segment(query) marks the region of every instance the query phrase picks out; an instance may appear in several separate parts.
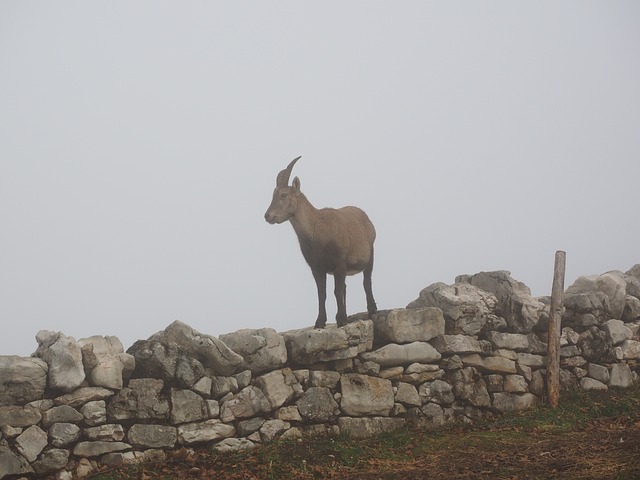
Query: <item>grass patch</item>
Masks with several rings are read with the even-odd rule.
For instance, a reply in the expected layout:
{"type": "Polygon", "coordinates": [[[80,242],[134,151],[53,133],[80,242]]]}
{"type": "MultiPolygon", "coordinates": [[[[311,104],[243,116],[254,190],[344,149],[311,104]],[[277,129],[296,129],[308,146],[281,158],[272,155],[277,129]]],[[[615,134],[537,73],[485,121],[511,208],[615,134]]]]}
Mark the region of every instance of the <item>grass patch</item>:
{"type": "Polygon", "coordinates": [[[323,436],[296,441],[274,442],[245,453],[218,454],[204,448],[198,449],[194,455],[160,465],[140,465],[105,471],[90,478],[94,480],[143,480],[223,478],[230,480],[265,479],[314,479],[339,478],[367,480],[400,478],[407,480],[427,478],[434,480],[508,479],[640,479],[640,384],[625,390],[602,393],[585,393],[565,394],[556,410],[545,406],[523,412],[506,414],[492,421],[484,421],[472,425],[449,425],[435,430],[402,429],[365,440],[354,440],[345,435],[335,437],[323,436]]]}

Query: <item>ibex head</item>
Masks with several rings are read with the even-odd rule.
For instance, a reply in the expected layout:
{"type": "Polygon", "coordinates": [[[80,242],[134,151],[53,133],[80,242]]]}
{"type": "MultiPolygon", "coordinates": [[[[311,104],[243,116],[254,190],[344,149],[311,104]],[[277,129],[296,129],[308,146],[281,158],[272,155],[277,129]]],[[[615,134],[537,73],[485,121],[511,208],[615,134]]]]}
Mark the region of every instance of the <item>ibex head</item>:
{"type": "Polygon", "coordinates": [[[290,219],[295,213],[297,208],[300,191],[300,180],[295,176],[291,186],[287,185],[294,165],[301,157],[299,156],[289,163],[287,167],[278,174],[271,204],[265,214],[265,220],[271,224],[280,224],[290,219]]]}

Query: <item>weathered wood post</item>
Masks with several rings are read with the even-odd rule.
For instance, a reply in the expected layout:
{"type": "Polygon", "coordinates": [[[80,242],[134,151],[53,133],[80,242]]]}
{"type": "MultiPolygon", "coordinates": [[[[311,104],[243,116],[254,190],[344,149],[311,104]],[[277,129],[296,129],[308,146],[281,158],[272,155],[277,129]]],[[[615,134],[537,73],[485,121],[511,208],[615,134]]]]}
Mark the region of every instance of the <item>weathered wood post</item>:
{"type": "Polygon", "coordinates": [[[557,251],[555,255],[554,273],[552,289],[548,330],[547,373],[547,387],[549,404],[553,408],[557,407],[559,398],[560,388],[560,380],[559,376],[560,366],[560,348],[561,320],[563,309],[563,301],[566,253],[563,251],[557,251]]]}

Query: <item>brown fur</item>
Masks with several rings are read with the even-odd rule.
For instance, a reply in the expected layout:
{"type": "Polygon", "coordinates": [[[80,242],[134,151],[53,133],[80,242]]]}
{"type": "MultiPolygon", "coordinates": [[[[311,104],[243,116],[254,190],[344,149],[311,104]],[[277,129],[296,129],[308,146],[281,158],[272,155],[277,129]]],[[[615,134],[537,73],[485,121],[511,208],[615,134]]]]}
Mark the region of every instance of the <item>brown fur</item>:
{"type": "Polygon", "coordinates": [[[326,275],[331,273],[334,277],[337,311],[336,320],[339,327],[347,323],[345,276],[364,272],[364,286],[369,314],[375,313],[377,309],[372,291],[371,282],[374,254],[375,229],[365,212],[356,207],[349,206],[338,209],[328,208],[316,209],[301,191],[299,178],[294,178],[292,185],[287,185],[291,170],[299,156],[285,170],[281,171],[278,177],[271,204],[265,214],[266,221],[272,224],[290,221],[297,235],[303,255],[310,267],[317,285],[319,310],[315,328],[323,328],[326,323],[326,275]]]}

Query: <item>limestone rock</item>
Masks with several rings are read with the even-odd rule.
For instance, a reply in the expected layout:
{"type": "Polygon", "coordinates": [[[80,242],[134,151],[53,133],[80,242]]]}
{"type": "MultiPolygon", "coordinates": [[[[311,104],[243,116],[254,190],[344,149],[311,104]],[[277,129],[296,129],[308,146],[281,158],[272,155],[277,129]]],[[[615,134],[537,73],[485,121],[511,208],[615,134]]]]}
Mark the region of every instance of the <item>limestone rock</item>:
{"type": "Polygon", "coordinates": [[[215,398],[215,399],[219,399],[230,393],[236,393],[240,390],[239,385],[235,377],[218,376],[213,376],[212,381],[211,396],[215,398]]]}
{"type": "Polygon", "coordinates": [[[582,355],[587,361],[595,363],[601,362],[606,363],[614,359],[614,354],[611,346],[607,338],[607,334],[601,330],[594,326],[581,333],[578,342],[578,347],[582,350],[582,355]]]}
{"type": "Polygon", "coordinates": [[[18,406],[2,406],[0,409],[0,425],[8,425],[12,427],[27,427],[38,424],[42,420],[42,415],[38,409],[28,406],[24,407],[18,406]]]}
{"type": "Polygon", "coordinates": [[[483,378],[474,367],[466,367],[459,370],[454,370],[449,374],[451,379],[454,395],[458,398],[467,402],[471,405],[477,407],[488,407],[492,404],[483,378]]]}
{"type": "Polygon", "coordinates": [[[119,452],[131,449],[131,445],[123,442],[105,441],[87,441],[78,443],[73,450],[73,454],[80,457],[97,457],[108,453],[119,452]]]}
{"type": "Polygon", "coordinates": [[[64,392],[68,392],[80,387],[85,378],[85,374],[82,361],[82,355],[80,346],[73,337],[68,337],[60,332],[56,333],[44,330],[42,330],[35,336],[39,346],[33,356],[41,359],[49,365],[47,379],[49,388],[64,392]]]}
{"type": "Polygon", "coordinates": [[[15,440],[17,449],[20,454],[30,462],[34,462],[38,456],[48,444],[48,434],[37,426],[33,425],[24,430],[15,440]]]}
{"type": "Polygon", "coordinates": [[[508,271],[495,271],[491,272],[481,272],[471,276],[465,275],[456,278],[456,283],[468,283],[495,295],[497,302],[495,310],[496,315],[504,318],[511,329],[518,333],[528,333],[537,325],[541,313],[544,309],[544,304],[531,296],[531,290],[523,283],[513,279],[508,271]]]}
{"type": "Polygon", "coordinates": [[[124,352],[123,345],[117,337],[113,336],[93,336],[88,338],[81,339],[77,342],[81,347],[83,361],[88,379],[91,385],[96,386],[119,390],[123,387],[123,382],[129,378],[135,367],[135,358],[131,355],[124,352]]]}
{"type": "Polygon", "coordinates": [[[67,405],[76,408],[81,406],[89,402],[104,400],[114,395],[113,391],[100,387],[83,387],[74,391],[58,397],[55,399],[55,403],[61,405],[67,405]]]}
{"type": "Polygon", "coordinates": [[[462,356],[461,359],[464,365],[475,367],[488,372],[497,373],[510,373],[514,374],[517,373],[516,363],[514,361],[504,357],[498,356],[494,356],[482,357],[477,354],[472,354],[470,355],[462,356]]]}
{"type": "Polygon", "coordinates": [[[168,385],[183,388],[190,388],[206,374],[203,364],[195,358],[191,357],[189,353],[175,342],[165,338],[156,338],[152,337],[148,340],[138,340],[126,351],[135,358],[135,368],[133,376],[137,378],[155,378],[163,380],[168,385]]]}
{"type": "Polygon", "coordinates": [[[173,448],[177,441],[177,428],[165,425],[141,424],[133,424],[127,433],[128,442],[135,447],[143,449],[154,448],[173,448]]]}
{"type": "Polygon", "coordinates": [[[263,442],[269,442],[274,440],[290,427],[289,423],[282,420],[276,419],[265,421],[259,430],[261,438],[263,442]]]}
{"type": "Polygon", "coordinates": [[[615,319],[621,319],[624,308],[627,284],[619,272],[608,272],[601,275],[583,276],[579,277],[566,291],[567,294],[598,292],[604,293],[608,297],[611,316],[615,319]]]}
{"type": "Polygon", "coordinates": [[[62,406],[57,406],[43,412],[42,417],[42,425],[46,428],[48,428],[55,423],[76,423],[83,420],[84,416],[74,408],[67,405],[60,405],[62,406]]]}
{"type": "Polygon", "coordinates": [[[344,374],[341,378],[340,383],[342,396],[340,406],[343,413],[350,416],[388,416],[394,404],[394,395],[391,383],[389,380],[357,374],[344,374]]]}
{"type": "Polygon", "coordinates": [[[599,365],[592,363],[588,363],[587,368],[588,376],[605,384],[609,382],[610,375],[607,367],[599,365]]]}
{"type": "Polygon", "coordinates": [[[170,422],[173,424],[188,423],[208,419],[209,414],[206,402],[200,395],[190,390],[177,389],[173,388],[170,394],[171,403],[170,422]]]}
{"type": "Polygon", "coordinates": [[[114,422],[126,420],[167,420],[169,417],[169,401],[161,394],[164,384],[163,380],[148,378],[144,379],[133,379],[129,381],[129,385],[116,394],[110,402],[107,408],[107,414],[109,419],[114,422]]]}
{"type": "MultiPolygon", "coordinates": [[[[627,295],[625,299],[625,306],[622,315],[621,319],[626,322],[630,322],[639,318],[640,318],[640,298],[631,295],[627,295]]],[[[640,284],[640,280],[636,280],[637,283],[640,284]]]]}
{"type": "Polygon", "coordinates": [[[537,355],[521,352],[517,354],[517,361],[518,365],[523,366],[534,368],[541,368],[546,366],[546,356],[537,355]]]}
{"type": "Polygon", "coordinates": [[[24,457],[13,452],[6,446],[0,444],[0,480],[9,477],[13,478],[14,476],[34,473],[32,468],[24,457]]]}
{"type": "Polygon", "coordinates": [[[222,335],[218,338],[232,350],[243,357],[243,362],[242,367],[250,370],[254,374],[258,374],[281,368],[287,363],[287,351],[284,337],[271,328],[264,328],[262,329],[245,329],[232,333],[222,335]]]}
{"type": "Polygon", "coordinates": [[[493,407],[500,412],[515,411],[520,411],[528,409],[537,405],[541,402],[538,397],[530,393],[520,393],[522,394],[514,393],[500,392],[493,394],[493,407]]]}
{"type": "Polygon", "coordinates": [[[404,309],[394,309],[386,312],[382,312],[373,316],[375,342],[380,344],[393,343],[410,343],[416,341],[426,342],[437,336],[445,334],[445,322],[442,312],[439,308],[427,307],[426,308],[404,309]]]}
{"type": "Polygon", "coordinates": [[[418,393],[423,403],[432,402],[441,405],[448,405],[454,402],[455,398],[453,391],[453,387],[447,382],[440,380],[435,380],[430,382],[426,382],[419,387],[418,393]]]}
{"type": "Polygon", "coordinates": [[[269,402],[273,411],[294,398],[301,395],[303,391],[302,387],[293,373],[288,367],[283,369],[274,371],[263,375],[255,379],[255,384],[262,390],[269,402]]]}
{"type": "Polygon", "coordinates": [[[373,322],[369,320],[359,320],[341,327],[329,325],[323,329],[310,328],[290,331],[282,333],[285,339],[289,359],[295,364],[303,366],[324,362],[354,358],[360,353],[370,350],[373,345],[374,335],[373,322]]]}
{"type": "Polygon", "coordinates": [[[243,363],[243,358],[232,350],[222,341],[214,337],[197,331],[181,321],[176,320],[163,331],[153,335],[149,340],[154,340],[166,345],[169,342],[173,342],[182,348],[190,358],[196,358],[205,368],[210,369],[217,375],[231,375],[238,371],[243,363]]]}
{"type": "Polygon", "coordinates": [[[48,434],[51,445],[58,448],[65,447],[75,443],[80,438],[80,427],[71,423],[55,423],[49,427],[48,434]]]}
{"type": "Polygon", "coordinates": [[[291,421],[298,422],[303,421],[299,411],[298,407],[295,405],[283,407],[276,412],[276,418],[285,421],[291,421]]]}
{"type": "Polygon", "coordinates": [[[599,325],[611,317],[610,304],[609,299],[605,293],[598,291],[590,291],[583,293],[566,293],[564,296],[564,303],[565,311],[562,317],[562,324],[573,327],[589,327],[595,325],[599,325]]]}
{"type": "Polygon", "coordinates": [[[325,387],[309,387],[302,396],[296,403],[300,414],[305,421],[315,423],[321,423],[333,421],[339,413],[339,407],[334,399],[333,395],[329,389],[325,387]]]}
{"type": "Polygon", "coordinates": [[[106,415],[106,404],[104,400],[99,400],[97,401],[92,401],[87,403],[81,407],[80,412],[84,417],[84,421],[86,425],[90,426],[94,426],[106,423],[107,420],[106,415]]]}
{"type": "Polygon", "coordinates": [[[341,377],[340,373],[331,371],[311,371],[309,378],[309,386],[326,387],[330,389],[335,389],[341,377]]]}
{"type": "Polygon", "coordinates": [[[234,436],[236,431],[233,425],[228,425],[216,419],[211,419],[203,422],[182,425],[178,427],[178,439],[181,444],[191,444],[205,442],[215,441],[234,436]]]}
{"type": "Polygon", "coordinates": [[[105,425],[97,426],[84,429],[84,436],[87,440],[94,441],[123,441],[125,434],[122,425],[118,424],[107,424],[105,425]]]}
{"type": "Polygon", "coordinates": [[[467,335],[457,334],[455,335],[443,335],[435,338],[431,342],[438,352],[444,355],[461,354],[480,353],[482,352],[482,348],[479,342],[474,338],[467,335]]]}
{"type": "Polygon", "coordinates": [[[48,367],[46,362],[38,358],[24,357],[9,355],[0,355],[0,406],[7,405],[23,405],[29,402],[43,398],[44,392],[46,386],[48,367]]]}
{"type": "Polygon", "coordinates": [[[622,359],[626,360],[633,359],[640,359],[640,342],[635,340],[626,340],[620,344],[621,355],[622,359]]]}
{"type": "Polygon", "coordinates": [[[521,334],[506,333],[493,331],[487,333],[487,338],[492,344],[495,349],[505,349],[517,351],[529,351],[529,340],[527,335],[521,334]]]}
{"type": "Polygon", "coordinates": [[[421,406],[422,404],[421,398],[418,393],[416,387],[408,383],[401,382],[398,384],[397,391],[395,394],[395,402],[400,403],[406,406],[410,407],[421,406]]]}
{"type": "Polygon", "coordinates": [[[395,344],[389,344],[371,352],[364,353],[359,357],[365,361],[371,361],[376,363],[382,367],[389,367],[409,365],[413,363],[430,363],[439,360],[441,357],[440,353],[430,344],[425,342],[415,342],[401,345],[395,344]]]}
{"type": "Polygon", "coordinates": [[[251,441],[245,438],[227,438],[215,444],[212,448],[216,451],[222,453],[226,453],[243,451],[253,449],[256,445],[251,441]]]}
{"type": "Polygon", "coordinates": [[[255,417],[237,422],[237,435],[245,437],[257,432],[264,423],[265,419],[261,417],[255,417]]]}
{"type": "Polygon", "coordinates": [[[630,386],[633,382],[633,378],[631,370],[629,366],[625,363],[620,363],[612,365],[610,374],[609,385],[611,387],[626,388],[630,386]]]}
{"type": "Polygon", "coordinates": [[[607,336],[607,340],[613,345],[617,345],[623,342],[623,341],[632,339],[633,334],[630,328],[626,326],[622,320],[613,319],[604,323],[602,327],[607,336]]]}
{"type": "Polygon", "coordinates": [[[435,283],[421,291],[418,299],[408,305],[408,308],[431,307],[436,307],[440,309],[444,316],[446,327],[446,334],[459,334],[476,335],[486,326],[488,316],[494,313],[497,303],[496,296],[467,283],[459,283],[449,286],[443,283],[435,283]]]}
{"type": "Polygon", "coordinates": [[[237,394],[222,403],[220,413],[220,418],[223,422],[227,423],[235,419],[248,418],[265,413],[269,413],[272,409],[269,401],[262,391],[258,387],[250,386],[242,390],[237,394]]]}
{"type": "Polygon", "coordinates": [[[504,392],[511,393],[528,393],[528,384],[526,380],[523,376],[519,375],[506,375],[504,380],[503,387],[504,392]]]}
{"type": "Polygon", "coordinates": [[[608,389],[607,385],[596,379],[588,377],[583,377],[580,381],[580,388],[586,391],[607,391],[608,389]]]}
{"type": "Polygon", "coordinates": [[[382,433],[394,431],[406,425],[404,418],[390,417],[356,418],[347,417],[339,417],[338,424],[341,433],[348,436],[353,439],[366,439],[382,433]]]}
{"type": "Polygon", "coordinates": [[[60,470],[66,466],[69,460],[70,452],[64,449],[55,448],[44,451],[37,460],[32,463],[32,466],[36,474],[40,476],[56,472],[56,471],[60,470]]]}

